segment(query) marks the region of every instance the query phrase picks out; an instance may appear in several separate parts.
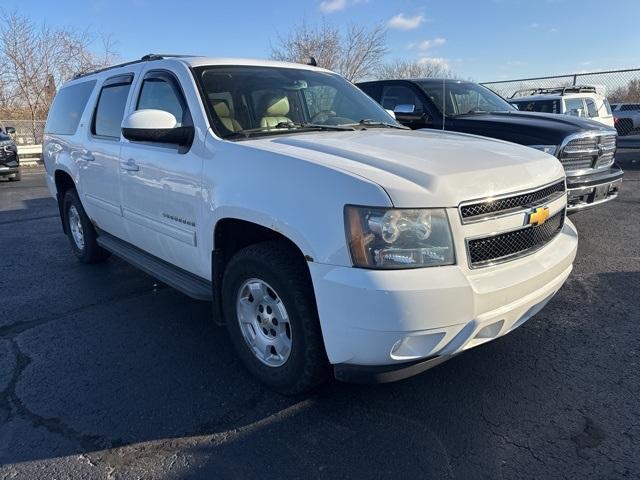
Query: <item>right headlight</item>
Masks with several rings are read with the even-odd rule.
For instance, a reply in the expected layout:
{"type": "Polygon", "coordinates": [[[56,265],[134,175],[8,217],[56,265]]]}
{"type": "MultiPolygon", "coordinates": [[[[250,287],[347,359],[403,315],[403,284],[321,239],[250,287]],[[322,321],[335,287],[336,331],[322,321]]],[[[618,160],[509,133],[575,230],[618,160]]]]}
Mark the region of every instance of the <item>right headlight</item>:
{"type": "Polygon", "coordinates": [[[398,209],[345,206],[345,225],[348,244],[353,264],[357,267],[387,269],[415,268],[455,264],[455,259],[451,232],[445,209],[398,209]]]}

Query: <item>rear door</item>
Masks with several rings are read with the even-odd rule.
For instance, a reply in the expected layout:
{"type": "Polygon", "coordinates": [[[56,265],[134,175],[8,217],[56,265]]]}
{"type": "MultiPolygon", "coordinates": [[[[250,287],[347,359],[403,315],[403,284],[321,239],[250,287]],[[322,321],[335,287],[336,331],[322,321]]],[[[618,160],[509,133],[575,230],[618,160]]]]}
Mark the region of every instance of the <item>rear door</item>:
{"type": "Polygon", "coordinates": [[[87,129],[83,147],[77,155],[77,160],[81,166],[79,171],[83,190],[83,203],[90,217],[99,228],[122,239],[127,238],[122,215],[119,188],[119,164],[120,150],[122,146],[120,126],[126,109],[134,76],[132,71],[107,78],[102,84],[94,107],[90,125],[87,129]]]}

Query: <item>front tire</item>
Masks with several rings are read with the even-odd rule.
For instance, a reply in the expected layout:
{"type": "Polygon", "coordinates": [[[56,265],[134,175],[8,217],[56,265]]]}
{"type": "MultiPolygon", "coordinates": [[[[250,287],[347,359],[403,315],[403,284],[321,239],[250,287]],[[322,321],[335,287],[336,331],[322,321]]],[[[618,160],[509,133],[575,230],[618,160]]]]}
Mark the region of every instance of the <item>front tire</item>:
{"type": "Polygon", "coordinates": [[[64,220],[67,233],[71,246],[73,252],[80,262],[89,264],[102,262],[110,256],[110,253],[99,246],[96,241],[97,235],[95,230],[83,207],[75,190],[71,189],[65,193],[63,201],[64,220]]]}
{"type": "Polygon", "coordinates": [[[9,181],[20,181],[21,179],[21,172],[18,172],[13,175],[14,176],[9,177],[9,181]]]}
{"type": "Polygon", "coordinates": [[[308,391],[327,379],[329,371],[310,276],[304,261],[285,242],[271,241],[249,246],[238,252],[230,261],[225,271],[222,288],[223,310],[228,331],[232,342],[246,368],[265,385],[283,394],[292,395],[308,391]]]}

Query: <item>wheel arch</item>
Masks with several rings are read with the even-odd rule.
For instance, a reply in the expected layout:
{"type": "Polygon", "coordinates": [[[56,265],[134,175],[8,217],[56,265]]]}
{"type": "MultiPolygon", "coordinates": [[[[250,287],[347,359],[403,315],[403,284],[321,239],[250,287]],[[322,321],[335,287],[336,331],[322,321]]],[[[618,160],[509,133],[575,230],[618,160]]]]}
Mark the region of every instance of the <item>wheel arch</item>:
{"type": "Polygon", "coordinates": [[[212,238],[213,244],[211,259],[211,276],[212,280],[214,317],[218,323],[222,323],[222,306],[221,295],[222,281],[226,267],[235,253],[250,245],[268,241],[280,241],[288,245],[294,255],[295,261],[305,262],[305,268],[309,274],[309,281],[311,281],[311,276],[306,263],[314,260],[298,243],[280,231],[254,221],[236,217],[225,217],[219,219],[215,224],[212,238]]]}
{"type": "Polygon", "coordinates": [[[75,189],[77,192],[76,183],[71,175],[66,170],[60,169],[56,169],[54,173],[54,182],[56,190],[56,199],[58,206],[63,231],[66,235],[68,233],[66,223],[64,217],[63,201],[66,193],[69,189],[75,189]]]}

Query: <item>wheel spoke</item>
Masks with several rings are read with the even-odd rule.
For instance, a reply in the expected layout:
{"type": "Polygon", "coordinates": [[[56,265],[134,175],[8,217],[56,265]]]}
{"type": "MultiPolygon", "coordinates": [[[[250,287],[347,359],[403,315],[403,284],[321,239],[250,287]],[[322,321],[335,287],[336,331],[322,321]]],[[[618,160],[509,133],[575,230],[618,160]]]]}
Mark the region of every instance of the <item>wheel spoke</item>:
{"type": "Polygon", "coordinates": [[[243,338],[256,358],[266,365],[272,367],[279,367],[285,364],[289,357],[292,349],[291,327],[286,308],[278,294],[272,287],[262,280],[254,278],[246,281],[240,288],[238,292],[236,308],[237,318],[243,338]]]}

